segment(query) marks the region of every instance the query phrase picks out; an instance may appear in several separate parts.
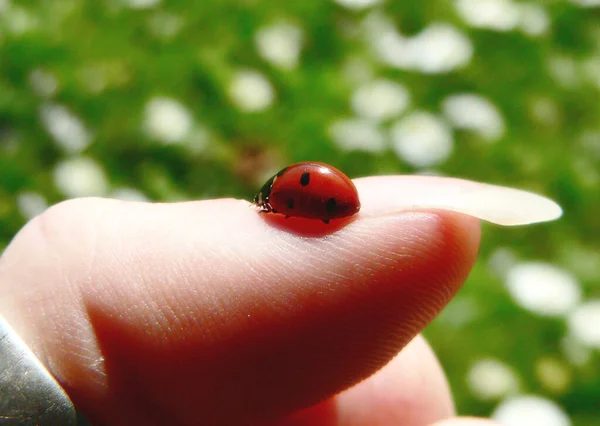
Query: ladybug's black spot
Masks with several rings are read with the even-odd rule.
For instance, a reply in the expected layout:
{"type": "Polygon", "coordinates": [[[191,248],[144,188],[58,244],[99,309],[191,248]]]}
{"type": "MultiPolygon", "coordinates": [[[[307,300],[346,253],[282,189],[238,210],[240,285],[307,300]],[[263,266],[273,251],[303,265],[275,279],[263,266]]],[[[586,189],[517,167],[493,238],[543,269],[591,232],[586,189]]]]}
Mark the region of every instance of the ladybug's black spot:
{"type": "Polygon", "coordinates": [[[287,207],[290,209],[293,209],[294,207],[294,200],[290,198],[287,203],[287,207]]]}
{"type": "Polygon", "coordinates": [[[306,172],[302,174],[300,178],[300,182],[301,186],[306,186],[309,184],[310,180],[310,173],[308,172],[306,172]]]}
{"type": "Polygon", "coordinates": [[[334,212],[337,208],[337,203],[335,199],[336,198],[329,198],[327,201],[326,206],[326,210],[329,214],[330,213],[334,212]]]}

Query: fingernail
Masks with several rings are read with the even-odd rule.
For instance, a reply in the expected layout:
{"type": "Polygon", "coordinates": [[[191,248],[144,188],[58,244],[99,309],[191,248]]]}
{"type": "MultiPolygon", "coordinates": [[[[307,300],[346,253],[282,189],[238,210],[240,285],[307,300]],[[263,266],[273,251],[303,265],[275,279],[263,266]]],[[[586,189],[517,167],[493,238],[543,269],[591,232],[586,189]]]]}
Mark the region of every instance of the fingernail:
{"type": "Polygon", "coordinates": [[[524,225],[555,220],[562,216],[562,209],[557,203],[543,196],[523,190],[459,179],[432,177],[412,177],[391,176],[359,179],[355,182],[361,198],[362,209],[361,214],[371,215],[418,209],[442,209],[466,214],[496,224],[506,226],[524,225]]]}

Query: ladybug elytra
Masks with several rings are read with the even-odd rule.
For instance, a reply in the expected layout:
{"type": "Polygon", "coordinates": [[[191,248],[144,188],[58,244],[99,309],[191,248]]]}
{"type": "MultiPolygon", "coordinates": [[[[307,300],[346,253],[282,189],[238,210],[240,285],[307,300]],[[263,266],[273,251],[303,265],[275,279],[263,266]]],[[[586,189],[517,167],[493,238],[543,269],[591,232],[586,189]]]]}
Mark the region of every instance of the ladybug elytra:
{"type": "Polygon", "coordinates": [[[350,179],[338,169],[326,164],[315,162],[304,162],[291,165],[283,169],[268,180],[261,189],[254,199],[254,204],[261,208],[260,212],[282,214],[288,217],[297,217],[321,220],[328,224],[331,219],[337,219],[346,217],[356,214],[360,208],[360,204],[356,188],[350,179]]]}

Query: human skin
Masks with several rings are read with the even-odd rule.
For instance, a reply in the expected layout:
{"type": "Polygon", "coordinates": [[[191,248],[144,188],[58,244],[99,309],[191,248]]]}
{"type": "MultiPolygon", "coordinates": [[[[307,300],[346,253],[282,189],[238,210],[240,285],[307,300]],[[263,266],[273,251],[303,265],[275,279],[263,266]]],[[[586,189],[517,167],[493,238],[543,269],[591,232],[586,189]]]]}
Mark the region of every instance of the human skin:
{"type": "MultiPolygon", "coordinates": [[[[316,425],[491,426],[487,420],[455,418],[451,394],[438,362],[419,332],[441,311],[463,284],[476,258],[480,235],[478,219],[446,211],[386,212],[384,199],[364,206],[358,216],[331,224],[261,215],[244,201],[225,199],[169,204],[153,204],[90,198],[62,202],[26,224],[0,258],[0,311],[91,421],[100,425],[316,425]]],[[[372,196],[386,181],[372,178],[358,187],[372,196]]],[[[420,184],[412,177],[410,185],[420,184]]]]}

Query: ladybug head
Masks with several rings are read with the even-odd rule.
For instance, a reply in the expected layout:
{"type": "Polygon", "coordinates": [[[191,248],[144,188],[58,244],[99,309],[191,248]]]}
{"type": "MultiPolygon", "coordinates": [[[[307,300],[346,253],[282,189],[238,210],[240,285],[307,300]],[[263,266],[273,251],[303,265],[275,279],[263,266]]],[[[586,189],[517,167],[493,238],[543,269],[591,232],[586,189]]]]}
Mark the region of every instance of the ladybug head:
{"type": "Polygon", "coordinates": [[[268,204],[272,187],[275,180],[277,176],[273,176],[266,182],[254,198],[254,204],[258,206],[264,206],[268,204]]]}

